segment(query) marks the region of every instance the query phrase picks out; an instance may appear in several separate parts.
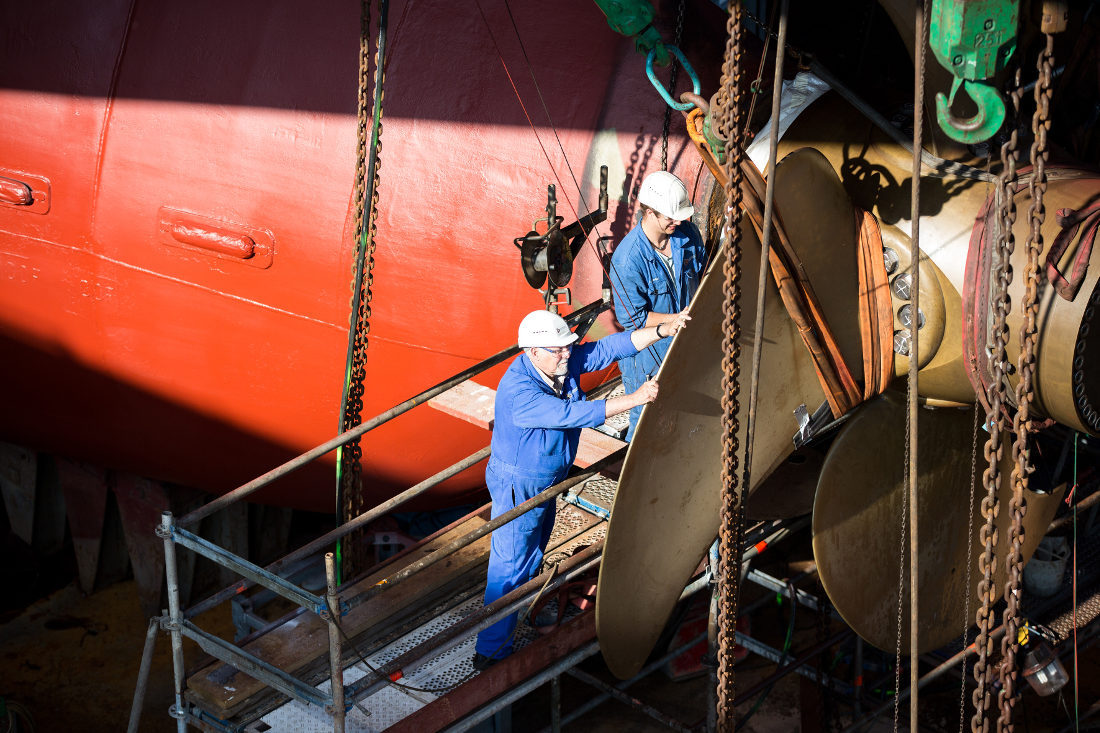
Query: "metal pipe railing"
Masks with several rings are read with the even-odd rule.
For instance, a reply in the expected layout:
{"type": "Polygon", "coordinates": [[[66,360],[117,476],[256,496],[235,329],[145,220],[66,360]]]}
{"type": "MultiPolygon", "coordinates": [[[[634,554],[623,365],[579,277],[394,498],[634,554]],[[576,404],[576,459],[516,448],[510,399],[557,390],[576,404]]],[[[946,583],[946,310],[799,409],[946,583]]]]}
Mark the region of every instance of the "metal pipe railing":
{"type": "MultiPolygon", "coordinates": [[[[816,644],[788,664],[779,668],[770,675],[760,680],[755,684],[738,695],[733,704],[739,705],[750,700],[759,692],[771,684],[792,672],[797,671],[811,659],[831,647],[846,640],[853,632],[847,629],[837,633],[831,637],[816,644]]],[[[737,633],[737,642],[744,645],[743,636],[737,633]]]]}
{"type": "Polygon", "coordinates": [[[159,617],[152,617],[149,622],[141,660],[127,729],[127,733],[137,733],[144,705],[156,636],[160,621],[159,617]]]}
{"type": "Polygon", "coordinates": [[[173,527],[171,512],[162,512],[161,521],[156,533],[164,540],[164,547],[167,591],[169,610],[169,621],[166,626],[170,634],[173,665],[174,687],[174,702],[172,713],[177,721],[177,733],[186,733],[186,724],[184,720],[184,708],[182,694],[185,674],[182,641],[182,618],[178,578],[178,568],[172,531],[173,527]]]}
{"type": "Polygon", "coordinates": [[[196,642],[204,652],[228,664],[275,689],[288,697],[324,708],[332,705],[332,697],[322,693],[312,686],[281,669],[241,649],[233,644],[202,630],[189,621],[183,621],[180,628],[183,635],[196,642]]]}
{"type": "MultiPolygon", "coordinates": [[[[179,525],[190,525],[246,497],[276,480],[295,471],[331,451],[386,423],[461,383],[503,362],[520,351],[519,347],[513,345],[389,409],[355,427],[339,435],[198,508],[179,519],[179,525]]],[[[566,322],[573,322],[606,308],[606,302],[599,300],[584,306],[566,317],[566,322]]]]}
{"type": "MultiPolygon", "coordinates": [[[[917,685],[918,690],[924,687],[956,666],[972,654],[977,654],[976,642],[971,644],[942,663],[921,677],[917,685]]],[[[853,733],[864,728],[872,723],[883,713],[894,708],[895,702],[893,697],[873,711],[866,717],[854,722],[841,733],[853,733]]],[[[990,643],[993,643],[1005,633],[1005,627],[1002,625],[990,633],[990,643]]],[[[908,687],[897,692],[898,702],[903,701],[910,696],[911,688],[908,687]]]]}
{"type": "MultiPolygon", "coordinates": [[[[633,677],[615,684],[616,689],[623,691],[672,660],[681,655],[696,645],[706,640],[708,634],[704,631],[692,639],[644,667],[633,677]]],[[[590,699],[573,710],[560,720],[562,726],[573,722],[612,697],[609,693],[602,693],[590,699]]],[[[544,728],[538,733],[552,733],[551,728],[544,728]]]]}
{"type": "Polygon", "coordinates": [[[629,695],[615,687],[579,669],[571,668],[565,673],[599,690],[603,693],[657,721],[668,728],[686,733],[691,733],[691,728],[651,706],[629,695]]]}
{"type": "MultiPolygon", "coordinates": [[[[489,455],[489,447],[486,447],[434,475],[303,546],[265,567],[266,572],[277,575],[288,565],[300,559],[321,551],[343,537],[452,477],[486,459],[489,455]]],[[[236,582],[197,604],[185,612],[185,618],[192,618],[241,593],[252,585],[252,581],[245,580],[236,582]]]]}
{"type": "Polygon", "coordinates": [[[339,615],[340,604],[337,592],[337,583],[334,554],[330,552],[324,556],[326,579],[326,599],[330,610],[325,618],[328,627],[329,637],[330,684],[332,703],[332,712],[334,723],[334,733],[344,733],[345,719],[344,690],[340,630],[335,618],[339,615]]]}
{"type": "Polygon", "coordinates": [[[557,483],[471,532],[413,563],[373,585],[354,598],[347,601],[348,608],[354,608],[367,602],[382,593],[388,588],[409,578],[449,556],[454,552],[469,545],[503,525],[564,493],[574,486],[587,480],[622,458],[627,450],[625,446],[596,462],[580,473],[557,483]]]}
{"type": "Polygon", "coordinates": [[[201,555],[251,581],[264,587],[298,605],[319,614],[327,608],[324,599],[297,586],[289,581],[262,568],[232,553],[177,526],[172,526],[172,541],[201,555]]]}

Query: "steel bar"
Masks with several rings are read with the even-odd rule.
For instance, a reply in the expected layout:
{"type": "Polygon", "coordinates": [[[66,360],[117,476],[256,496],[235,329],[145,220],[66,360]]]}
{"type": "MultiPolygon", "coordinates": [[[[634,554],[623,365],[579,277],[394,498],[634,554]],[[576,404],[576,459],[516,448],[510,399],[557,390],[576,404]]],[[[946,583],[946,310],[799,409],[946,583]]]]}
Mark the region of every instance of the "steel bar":
{"type": "Polygon", "coordinates": [[[551,727],[552,733],[560,733],[562,724],[561,713],[561,685],[560,674],[551,678],[551,698],[550,705],[551,727]]]}
{"type": "Polygon", "coordinates": [[[545,592],[552,591],[598,564],[603,547],[603,539],[565,560],[555,569],[546,572],[520,586],[488,605],[476,611],[449,628],[443,630],[350,685],[345,690],[346,699],[358,701],[388,683],[388,676],[400,670],[406,678],[430,655],[443,653],[458,645],[467,638],[512,613],[532,598],[545,586],[545,592]],[[559,576],[547,582],[547,574],[557,571],[559,576]]]}
{"type": "Polygon", "coordinates": [[[611,512],[607,509],[570,492],[566,492],[562,497],[563,501],[604,520],[609,520],[611,516],[611,512]]]}
{"type": "MultiPolygon", "coordinates": [[[[707,632],[703,632],[679,647],[647,665],[634,676],[627,680],[618,682],[615,687],[620,690],[625,690],[637,682],[651,674],[665,664],[684,653],[691,648],[707,639],[707,632]]],[[[601,693],[587,701],[572,711],[560,721],[563,726],[573,722],[612,697],[609,693],[601,693]]],[[[550,727],[542,729],[539,733],[552,733],[550,727]]]]}
{"type": "Polygon", "coordinates": [[[599,651],[599,641],[595,641],[573,652],[541,673],[514,688],[506,694],[496,699],[490,704],[458,721],[453,725],[445,729],[443,733],[460,733],[489,718],[540,686],[553,677],[558,676],[564,671],[570,669],[599,651]]]}
{"type": "Polygon", "coordinates": [[[691,728],[636,698],[580,669],[573,668],[566,670],[567,674],[599,690],[605,694],[621,702],[674,730],[690,733],[691,728]]]}
{"type": "Polygon", "coordinates": [[[855,640],[853,690],[854,706],[854,716],[857,720],[862,714],[863,674],[863,639],[857,635],[855,640]]]}
{"type": "MultiPolygon", "coordinates": [[[[745,634],[738,632],[736,636],[737,643],[752,653],[779,664],[783,664],[788,656],[781,651],[763,643],[745,634]]],[[[814,681],[820,681],[818,671],[805,664],[792,670],[814,681]]]]}
{"type": "Polygon", "coordinates": [[[159,628],[160,618],[150,618],[142,655],[127,729],[127,733],[137,733],[143,709],[157,632],[159,628]]]}
{"type": "MultiPolygon", "coordinates": [[[[962,650],[943,662],[920,678],[917,687],[921,689],[959,664],[970,655],[976,653],[976,644],[972,643],[966,649],[962,650]]],[[[872,723],[883,713],[893,709],[894,701],[892,697],[891,699],[872,711],[867,717],[855,722],[843,731],[843,733],[853,733],[872,723]]],[[[1003,625],[989,633],[991,642],[996,642],[1004,633],[1005,629],[1003,625]]],[[[898,691],[899,700],[905,700],[910,694],[910,688],[898,691]]]]}
{"type": "MultiPolygon", "coordinates": [[[[1046,531],[1046,535],[1050,533],[1068,526],[1072,524],[1074,516],[1073,511],[1064,516],[1051,522],[1046,531]]],[[[1079,512],[1094,506],[1100,501],[1100,491],[1097,491],[1081,501],[1077,502],[1076,507],[1077,511],[1079,512]]]]}
{"type": "Polygon", "coordinates": [[[817,610],[819,606],[819,600],[811,594],[801,589],[796,589],[794,598],[792,598],[786,581],[781,580],[753,568],[749,573],[746,579],[768,589],[780,594],[813,610],[817,610]]]}
{"type": "MultiPolygon", "coordinates": [[[[279,574],[290,564],[300,559],[319,552],[346,535],[390,512],[402,504],[420,495],[446,480],[470,468],[488,457],[491,450],[486,447],[441,471],[335,529],[289,553],[264,568],[268,573],[279,574]]],[[[185,617],[192,618],[239,594],[252,585],[251,581],[243,580],[231,585],[185,611],[185,617]]]]}
{"type": "Polygon", "coordinates": [[[182,695],[185,674],[182,641],[181,625],[183,621],[180,606],[177,559],[172,535],[174,528],[173,515],[169,512],[163,512],[157,534],[162,537],[164,544],[166,579],[170,621],[167,627],[170,633],[173,664],[174,686],[174,698],[173,715],[177,721],[177,733],[186,733],[186,724],[183,717],[184,708],[182,695]]]}
{"type": "Polygon", "coordinates": [[[552,486],[519,505],[488,522],[472,532],[459,538],[382,580],[347,602],[349,608],[354,608],[372,599],[398,583],[449,557],[454,552],[469,545],[519,516],[553,499],[578,484],[582,483],[621,459],[626,454],[625,446],[593,464],[579,474],[564,480],[552,486]]]}
{"type": "Polygon", "coordinates": [[[182,621],[180,628],[182,634],[196,642],[204,652],[277,690],[288,697],[324,708],[332,703],[332,698],[286,672],[226,641],[202,630],[189,621],[182,621]]]}
{"type": "Polygon", "coordinates": [[[328,625],[330,670],[333,725],[334,733],[343,733],[345,726],[344,690],[340,632],[337,622],[340,606],[337,594],[337,584],[334,553],[328,552],[324,557],[326,577],[326,598],[329,610],[326,620],[328,625]]]}
{"type": "MultiPolygon", "coordinates": [[[[252,480],[180,518],[179,525],[190,525],[242,499],[276,480],[296,470],[335,449],[424,403],[436,396],[508,359],[519,352],[519,346],[511,346],[391,408],[352,429],[345,432],[252,480]]],[[[572,324],[593,311],[601,311],[608,306],[602,299],[578,309],[564,319],[572,324]]]]}
{"type": "MultiPolygon", "coordinates": [[[[927,0],[917,0],[915,7],[916,62],[914,72],[914,114],[911,201],[911,262],[909,274],[911,281],[912,323],[909,329],[910,343],[908,363],[906,447],[909,503],[909,562],[910,582],[909,615],[910,685],[913,691],[910,703],[910,730],[918,731],[918,681],[919,667],[917,651],[919,647],[919,554],[918,467],[918,400],[920,289],[920,251],[919,247],[920,211],[920,186],[924,104],[925,63],[926,59],[925,11],[927,0]]],[[[898,653],[900,657],[900,631],[899,627],[898,653]]]]}
{"type": "Polygon", "coordinates": [[[771,684],[802,666],[809,660],[836,644],[842,642],[854,632],[846,629],[823,641],[817,643],[788,664],[780,667],[770,675],[762,679],[736,697],[733,705],[738,705],[750,700],[759,692],[771,684]]]}
{"type": "Polygon", "coordinates": [[[287,580],[227,551],[223,548],[176,526],[172,532],[172,541],[203,556],[272,591],[300,606],[319,614],[327,608],[323,599],[295,585],[287,580]]]}

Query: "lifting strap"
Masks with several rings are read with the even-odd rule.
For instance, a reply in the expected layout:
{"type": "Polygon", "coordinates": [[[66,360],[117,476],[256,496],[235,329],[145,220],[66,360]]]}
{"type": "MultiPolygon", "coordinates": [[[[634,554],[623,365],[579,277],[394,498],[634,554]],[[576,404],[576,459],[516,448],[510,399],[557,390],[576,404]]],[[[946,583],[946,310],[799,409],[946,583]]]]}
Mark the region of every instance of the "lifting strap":
{"type": "Polygon", "coordinates": [[[876,216],[856,207],[855,212],[859,234],[858,275],[860,324],[864,381],[863,399],[867,400],[883,392],[893,376],[893,318],[887,272],[882,254],[883,248],[880,228],[876,216]]]}
{"type": "Polygon", "coordinates": [[[1100,199],[1078,210],[1066,208],[1060,209],[1056,212],[1058,222],[1062,228],[1062,232],[1056,237],[1046,257],[1045,264],[1047,279],[1062,298],[1068,301],[1074,300],[1087,272],[1087,268],[1100,221],[1100,199]],[[1072,268],[1068,280],[1058,268],[1059,261],[1074,242],[1076,242],[1076,253],[1072,259],[1072,268]]]}
{"type": "MultiPolygon", "coordinates": [[[[834,418],[838,418],[861,402],[861,392],[843,358],[817,298],[783,226],[777,206],[773,218],[774,244],[769,253],[769,264],[783,302],[813,360],[819,379],[834,418]]],[[[758,237],[763,239],[765,182],[758,168],[746,157],[742,162],[743,181],[742,185],[743,207],[758,237]]],[[[726,176],[702,136],[701,126],[703,113],[697,108],[689,114],[687,127],[691,139],[719,184],[725,186],[726,176]]]]}
{"type": "MultiPolygon", "coordinates": [[[[962,327],[964,364],[968,378],[980,402],[988,413],[991,409],[986,395],[992,381],[988,353],[989,327],[989,280],[991,252],[990,240],[996,228],[998,211],[994,201],[995,195],[993,190],[976,217],[968,248],[962,296],[963,323],[962,327]]],[[[1075,212],[1067,209],[1058,210],[1058,216],[1062,231],[1055,240],[1046,258],[1047,277],[1061,297],[1072,300],[1083,281],[1100,219],[1100,202],[1094,202],[1075,212]],[[1064,278],[1057,264],[1074,241],[1078,242],[1069,278],[1064,278]]],[[[1083,169],[1060,166],[1047,168],[1047,179],[1051,181],[1070,178],[1095,178],[1096,174],[1083,169]]],[[[1031,166],[1022,167],[1012,193],[1013,197],[1028,188],[1032,173],[1031,166]]]]}

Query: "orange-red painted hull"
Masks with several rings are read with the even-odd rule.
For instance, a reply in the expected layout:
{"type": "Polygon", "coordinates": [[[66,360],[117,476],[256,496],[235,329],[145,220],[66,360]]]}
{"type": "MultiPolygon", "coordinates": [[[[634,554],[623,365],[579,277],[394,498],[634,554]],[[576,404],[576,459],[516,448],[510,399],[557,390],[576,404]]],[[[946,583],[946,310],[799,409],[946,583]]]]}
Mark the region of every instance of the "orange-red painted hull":
{"type": "MultiPolygon", "coordinates": [[[[0,65],[0,177],[37,182],[35,207],[0,205],[0,367],[5,393],[0,439],[214,492],[228,490],[336,434],[346,346],[353,250],[358,18],[357,3],[258,2],[177,4],[115,0],[82,4],[51,2],[8,4],[0,12],[7,38],[0,65]],[[182,219],[257,239],[257,253],[247,260],[182,245],[165,228],[182,219]]],[[[546,183],[558,182],[559,212],[571,222],[579,188],[594,206],[599,165],[611,165],[612,211],[599,233],[623,236],[629,225],[629,186],[658,166],[663,104],[649,85],[632,44],[612,33],[592,0],[543,4],[511,2],[523,43],[521,50],[502,0],[481,0],[487,23],[475,3],[425,4],[395,0],[390,11],[378,240],[364,413],[376,414],[513,342],[516,322],[541,299],[523,280],[512,239],[526,232],[545,205],[546,183]],[[524,60],[525,49],[561,140],[558,147],[524,60]],[[534,135],[501,63],[503,57],[538,131],[534,135]]],[[[487,444],[487,432],[424,406],[371,434],[363,446],[368,501],[380,500],[487,444]]],[[[281,481],[260,499],[327,512],[333,508],[333,466],[329,459],[281,481]]],[[[600,272],[594,253],[587,248],[575,266],[574,302],[587,302],[599,296],[600,272]]],[[[674,123],[669,155],[673,170],[694,182],[701,164],[674,123]]],[[[449,482],[433,501],[457,501],[482,485],[480,466],[449,482]]],[[[722,12],[701,2],[688,21],[711,22],[722,12]]],[[[703,68],[704,89],[714,89],[714,70],[703,68]]],[[[494,385],[500,368],[478,380],[494,385]]]]}

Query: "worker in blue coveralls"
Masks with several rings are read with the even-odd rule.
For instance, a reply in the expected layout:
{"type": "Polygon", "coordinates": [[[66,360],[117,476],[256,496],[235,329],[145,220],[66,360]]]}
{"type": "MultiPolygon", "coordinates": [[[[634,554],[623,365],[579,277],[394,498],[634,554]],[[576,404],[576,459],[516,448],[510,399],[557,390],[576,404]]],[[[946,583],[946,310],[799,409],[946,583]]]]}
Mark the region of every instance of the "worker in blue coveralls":
{"type": "MultiPolygon", "coordinates": [[[[577,452],[581,428],[601,426],[608,417],[657,399],[658,382],[647,381],[627,394],[605,400],[588,400],[579,385],[580,374],[596,371],[678,332],[686,322],[686,317],[670,321],[666,325],[610,335],[595,342],[576,344],[578,338],[559,315],[542,309],[528,314],[518,326],[518,345],[525,351],[510,364],[498,387],[495,400],[491,455],[486,470],[486,483],[492,498],[492,518],[499,516],[567,477],[577,452]]],[[[550,500],[492,532],[485,601],[486,606],[537,575],[554,522],[555,502],[550,500]]],[[[480,671],[510,654],[517,615],[512,614],[479,633],[473,664],[480,671]]]]}
{"type": "MultiPolygon", "coordinates": [[[[640,221],[615,248],[611,262],[610,277],[617,321],[627,330],[670,323],[682,316],[698,288],[707,263],[707,257],[699,229],[689,220],[694,212],[685,184],[670,172],[657,171],[644,178],[637,199],[642,211],[640,221]]],[[[635,390],[656,373],[668,350],[669,342],[663,341],[619,360],[624,387],[628,392],[635,390]]],[[[631,410],[626,440],[632,439],[642,409],[641,404],[631,410]]]]}

